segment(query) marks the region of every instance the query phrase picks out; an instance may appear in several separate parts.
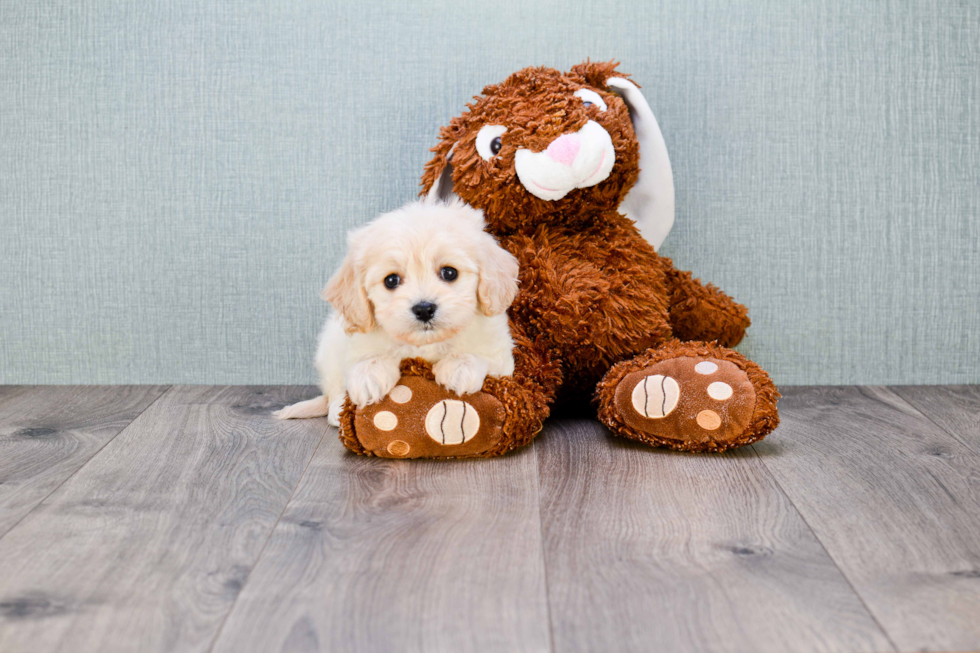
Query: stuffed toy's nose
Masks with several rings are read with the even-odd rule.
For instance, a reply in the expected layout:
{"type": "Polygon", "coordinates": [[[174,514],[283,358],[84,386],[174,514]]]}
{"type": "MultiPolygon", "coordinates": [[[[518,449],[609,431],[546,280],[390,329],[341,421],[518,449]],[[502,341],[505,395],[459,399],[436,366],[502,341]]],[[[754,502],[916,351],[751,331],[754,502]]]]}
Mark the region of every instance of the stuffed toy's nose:
{"type": "Polygon", "coordinates": [[[577,133],[563,135],[551,142],[546,151],[550,158],[556,162],[566,165],[572,165],[580,148],[580,138],[577,133]]]}

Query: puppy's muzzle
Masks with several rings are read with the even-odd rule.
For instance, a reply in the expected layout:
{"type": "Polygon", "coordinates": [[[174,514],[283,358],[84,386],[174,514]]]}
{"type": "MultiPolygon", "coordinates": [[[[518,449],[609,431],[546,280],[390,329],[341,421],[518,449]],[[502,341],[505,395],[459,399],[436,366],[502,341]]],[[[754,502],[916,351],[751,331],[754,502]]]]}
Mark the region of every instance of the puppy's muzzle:
{"type": "Polygon", "coordinates": [[[414,305],[411,309],[417,320],[426,323],[430,322],[434,317],[437,309],[437,305],[431,302],[423,301],[414,305]]]}

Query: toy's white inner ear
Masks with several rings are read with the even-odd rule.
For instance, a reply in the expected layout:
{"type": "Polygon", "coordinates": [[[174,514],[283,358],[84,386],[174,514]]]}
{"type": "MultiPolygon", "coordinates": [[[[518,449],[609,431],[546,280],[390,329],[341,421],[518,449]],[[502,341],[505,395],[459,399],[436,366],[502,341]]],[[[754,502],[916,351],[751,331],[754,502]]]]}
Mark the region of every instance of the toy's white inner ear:
{"type": "Polygon", "coordinates": [[[426,196],[426,199],[430,201],[438,200],[447,201],[454,197],[452,176],[453,172],[452,160],[453,150],[451,149],[447,157],[445,166],[440,175],[435,181],[426,196]]]}
{"type": "Polygon", "coordinates": [[[675,203],[672,170],[665,143],[656,118],[639,89],[627,79],[613,76],[606,81],[608,87],[623,98],[629,110],[635,133],[640,147],[640,172],[637,182],[620,205],[620,211],[636,223],[641,234],[657,251],[670,231],[673,224],[675,203]]]}

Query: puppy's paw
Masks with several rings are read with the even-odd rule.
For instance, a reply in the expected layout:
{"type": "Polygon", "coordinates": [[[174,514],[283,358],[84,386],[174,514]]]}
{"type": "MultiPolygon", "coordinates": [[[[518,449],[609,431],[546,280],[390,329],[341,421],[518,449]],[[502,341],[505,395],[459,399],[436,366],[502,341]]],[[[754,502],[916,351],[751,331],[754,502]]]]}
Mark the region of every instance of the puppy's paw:
{"type": "Polygon", "coordinates": [[[488,372],[488,363],[483,359],[470,354],[453,354],[433,364],[433,372],[437,383],[447,389],[459,395],[473,394],[481,391],[488,372]]]}
{"type": "Polygon", "coordinates": [[[380,358],[370,358],[357,363],[351,368],[347,382],[347,392],[352,402],[359,408],[376,403],[385,397],[397,383],[400,377],[399,362],[380,358]]]}
{"type": "Polygon", "coordinates": [[[327,420],[329,425],[336,427],[340,426],[339,418],[343,407],[343,399],[330,403],[329,407],[327,420]]]}

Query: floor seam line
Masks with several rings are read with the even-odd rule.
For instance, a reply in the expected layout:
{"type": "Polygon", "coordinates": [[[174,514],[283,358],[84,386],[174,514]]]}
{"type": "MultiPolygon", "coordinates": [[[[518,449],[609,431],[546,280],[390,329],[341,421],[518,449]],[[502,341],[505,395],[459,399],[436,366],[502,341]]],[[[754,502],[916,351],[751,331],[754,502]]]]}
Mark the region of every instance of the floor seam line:
{"type": "Polygon", "coordinates": [[[207,651],[211,653],[216,645],[240,597],[244,592],[254,570],[258,565],[274,535],[277,528],[303,480],[319,448],[323,443],[330,431],[328,427],[321,437],[283,507],[271,529],[268,537],[256,557],[243,581],[240,589],[225,614],[207,651]]]}
{"type": "Polygon", "coordinates": [[[168,395],[175,386],[169,385],[141,411],[136,415],[118,432],[110,438],[81,465],[59,483],[32,508],[0,535],[0,541],[4,538],[32,514],[66,483],[83,469],[93,460],[113,441],[132,426],[132,424],[148,410],[165,396],[168,395]]]}
{"type": "Polygon", "coordinates": [[[780,483],[773,472],[769,469],[760,453],[756,450],[754,445],[750,445],[750,449],[762,464],[768,475],[779,490],[787,499],[811,534],[845,581],[892,648],[892,653],[901,653],[901,650],[862,596],[846,573],[830,553],[825,544],[808,521],[803,513],[780,483]]]}
{"type": "MultiPolygon", "coordinates": [[[[980,450],[968,441],[965,441],[959,434],[955,433],[937,422],[926,412],[917,405],[912,403],[909,399],[895,391],[893,388],[902,386],[879,386],[884,388],[910,406],[924,418],[963,446],[972,453],[980,454],[980,450]]],[[[941,388],[946,386],[937,386],[941,388]]]]}

